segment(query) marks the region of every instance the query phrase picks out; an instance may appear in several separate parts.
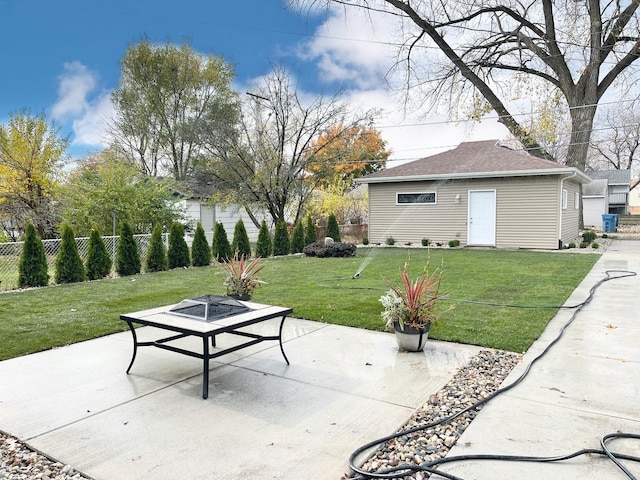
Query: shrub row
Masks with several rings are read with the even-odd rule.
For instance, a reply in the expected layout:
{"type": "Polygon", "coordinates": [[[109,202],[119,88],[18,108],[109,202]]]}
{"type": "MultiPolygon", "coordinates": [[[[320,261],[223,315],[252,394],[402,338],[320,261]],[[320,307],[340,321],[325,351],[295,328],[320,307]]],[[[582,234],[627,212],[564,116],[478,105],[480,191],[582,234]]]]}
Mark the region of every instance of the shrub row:
{"type": "Polygon", "coordinates": [[[356,248],[355,244],[338,242],[326,245],[324,243],[317,242],[304,246],[303,253],[308,256],[324,258],[329,257],[351,257],[356,255],[356,248]]]}

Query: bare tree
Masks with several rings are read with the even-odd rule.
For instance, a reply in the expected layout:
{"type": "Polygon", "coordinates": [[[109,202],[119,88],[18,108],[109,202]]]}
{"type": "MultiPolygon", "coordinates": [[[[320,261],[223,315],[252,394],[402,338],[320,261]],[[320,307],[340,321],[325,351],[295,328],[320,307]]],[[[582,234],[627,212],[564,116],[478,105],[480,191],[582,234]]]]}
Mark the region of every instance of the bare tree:
{"type": "MultiPolygon", "coordinates": [[[[351,115],[346,104],[340,101],[338,95],[327,99],[321,96],[305,99],[298,93],[290,75],[283,68],[275,67],[270,75],[266,77],[262,86],[248,94],[239,128],[228,127],[223,135],[219,129],[215,136],[211,136],[207,145],[210,155],[209,163],[199,172],[198,179],[214,184],[219,195],[224,197],[226,201],[242,204],[247,210],[255,225],[260,226],[262,212],[267,212],[274,223],[280,221],[298,221],[312,192],[317,185],[316,180],[307,167],[326,146],[341,135],[345,135],[354,127],[370,119],[373,112],[367,112],[361,115],[351,115]],[[318,143],[318,138],[332,128],[333,134],[318,143]],[[336,130],[335,125],[342,126],[336,130]]],[[[210,132],[205,122],[203,128],[210,132]]]]}
{"type": "MultiPolygon", "coordinates": [[[[335,4],[388,14],[400,20],[402,37],[397,68],[404,69],[407,89],[422,91],[424,101],[438,102],[447,101],[450,106],[458,104],[461,99],[477,99],[479,95],[498,116],[499,120],[532,154],[545,158],[554,159],[539,143],[538,138],[517,119],[513,100],[514,86],[521,82],[542,82],[549,94],[560,91],[571,121],[571,130],[566,159],[568,165],[585,169],[591,133],[598,104],[616,81],[621,80],[625,71],[631,79],[640,53],[639,1],[613,2],[554,0],[505,1],[473,0],[462,1],[400,0],[299,0],[294,3],[335,4]]],[[[535,102],[530,98],[524,102],[535,102]]]]}

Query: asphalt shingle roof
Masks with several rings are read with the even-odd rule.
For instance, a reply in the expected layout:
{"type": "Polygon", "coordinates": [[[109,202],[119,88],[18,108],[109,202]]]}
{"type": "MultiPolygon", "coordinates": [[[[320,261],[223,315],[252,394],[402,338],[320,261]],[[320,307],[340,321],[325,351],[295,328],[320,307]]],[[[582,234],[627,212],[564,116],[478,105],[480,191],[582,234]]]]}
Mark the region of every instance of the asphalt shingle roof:
{"type": "Polygon", "coordinates": [[[630,185],[631,179],[631,171],[627,169],[613,169],[611,170],[603,170],[588,172],[588,175],[593,179],[607,179],[610,185],[616,184],[617,185],[630,185]]]}

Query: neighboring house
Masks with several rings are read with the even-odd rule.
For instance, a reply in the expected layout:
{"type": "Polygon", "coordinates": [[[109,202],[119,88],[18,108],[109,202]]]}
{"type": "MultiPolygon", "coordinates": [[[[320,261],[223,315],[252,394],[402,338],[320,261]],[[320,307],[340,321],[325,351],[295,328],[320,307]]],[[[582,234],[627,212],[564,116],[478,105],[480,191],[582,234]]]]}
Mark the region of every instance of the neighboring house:
{"type": "Polygon", "coordinates": [[[594,180],[599,179],[606,179],[608,183],[608,210],[602,211],[604,213],[624,215],[628,213],[628,198],[630,190],[631,176],[631,171],[627,169],[614,169],[610,170],[603,170],[588,172],[589,177],[594,180]]]}
{"type": "Polygon", "coordinates": [[[631,184],[631,190],[630,190],[628,203],[629,207],[629,213],[633,215],[640,215],[640,180],[634,180],[631,184]]]}
{"type": "Polygon", "coordinates": [[[579,224],[580,185],[590,182],[590,178],[578,170],[500,146],[496,140],[463,143],[453,150],[374,173],[356,180],[369,186],[369,241],[384,243],[388,237],[393,237],[397,244],[413,243],[418,245],[424,239],[443,244],[457,238],[463,246],[489,246],[515,248],[558,249],[579,237],[579,224]]]}
{"type": "Polygon", "coordinates": [[[602,227],[602,215],[609,211],[609,204],[608,183],[607,179],[597,179],[588,184],[583,185],[582,189],[583,209],[583,222],[585,227],[602,227]]]}

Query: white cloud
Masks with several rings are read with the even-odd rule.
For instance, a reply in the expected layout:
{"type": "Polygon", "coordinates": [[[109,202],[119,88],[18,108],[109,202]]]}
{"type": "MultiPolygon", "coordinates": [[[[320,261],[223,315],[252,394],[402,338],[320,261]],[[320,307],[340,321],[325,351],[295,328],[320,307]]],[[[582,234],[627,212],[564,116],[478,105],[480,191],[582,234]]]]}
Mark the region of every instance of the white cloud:
{"type": "Polygon", "coordinates": [[[88,70],[84,65],[79,62],[71,62],[63,64],[64,72],[59,78],[58,99],[52,109],[52,115],[54,119],[63,119],[70,116],[75,116],[84,112],[87,105],[87,95],[96,88],[96,75],[88,70]]]}
{"type": "Polygon", "coordinates": [[[73,121],[73,129],[75,136],[72,144],[79,145],[95,146],[106,147],[109,143],[109,138],[107,132],[107,125],[109,121],[113,116],[114,111],[109,92],[105,92],[96,99],[90,102],[81,117],[73,121]]]}

